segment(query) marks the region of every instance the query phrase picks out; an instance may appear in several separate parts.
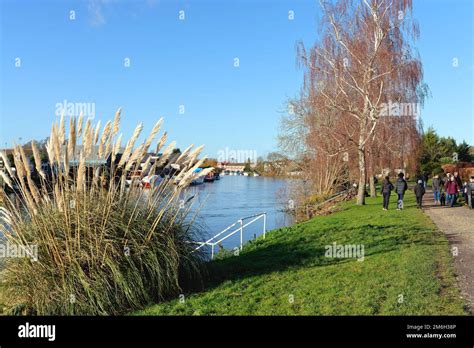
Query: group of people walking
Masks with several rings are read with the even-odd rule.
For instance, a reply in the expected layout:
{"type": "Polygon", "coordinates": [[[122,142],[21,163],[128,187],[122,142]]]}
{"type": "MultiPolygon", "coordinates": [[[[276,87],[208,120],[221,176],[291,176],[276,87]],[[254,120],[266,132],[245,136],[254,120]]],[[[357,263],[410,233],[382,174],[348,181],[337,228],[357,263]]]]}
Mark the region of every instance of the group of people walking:
{"type": "MultiPolygon", "coordinates": [[[[469,181],[463,184],[458,172],[448,173],[444,179],[440,178],[439,175],[435,175],[432,180],[432,186],[435,205],[451,207],[455,206],[460,194],[462,195],[467,205],[472,209],[474,204],[472,195],[474,190],[474,175],[471,175],[469,181]]],[[[391,192],[394,191],[397,195],[397,210],[403,209],[403,202],[404,196],[408,188],[408,184],[404,177],[404,173],[399,173],[396,183],[392,184],[388,176],[386,176],[381,185],[381,191],[383,198],[383,210],[388,210],[389,203],[391,192]]],[[[422,208],[422,201],[425,194],[428,180],[427,176],[418,175],[416,179],[416,184],[413,189],[416,199],[418,208],[422,208]]]]}
{"type": "Polygon", "coordinates": [[[471,175],[469,181],[463,183],[457,171],[452,174],[448,172],[444,180],[437,175],[432,179],[432,185],[435,205],[453,207],[456,203],[460,194],[463,198],[465,203],[472,209],[473,205],[472,195],[474,188],[474,175],[471,175]]]}

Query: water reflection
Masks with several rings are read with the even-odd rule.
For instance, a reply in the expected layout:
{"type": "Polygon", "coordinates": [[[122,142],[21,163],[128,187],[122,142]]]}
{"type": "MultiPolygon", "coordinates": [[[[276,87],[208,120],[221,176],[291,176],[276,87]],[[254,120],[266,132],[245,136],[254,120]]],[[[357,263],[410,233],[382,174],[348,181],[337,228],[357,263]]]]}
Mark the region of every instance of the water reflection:
{"type": "MultiPolygon", "coordinates": [[[[213,236],[241,218],[263,212],[267,212],[267,231],[292,224],[293,220],[292,216],[284,212],[284,199],[280,196],[287,183],[286,179],[278,179],[265,177],[223,176],[221,180],[190,187],[188,194],[195,195],[193,209],[198,209],[199,223],[203,224],[205,237],[213,236]]],[[[262,234],[263,220],[260,219],[246,228],[244,234],[244,242],[262,234]]],[[[222,243],[225,248],[232,248],[239,245],[240,237],[238,233],[222,243]]]]}

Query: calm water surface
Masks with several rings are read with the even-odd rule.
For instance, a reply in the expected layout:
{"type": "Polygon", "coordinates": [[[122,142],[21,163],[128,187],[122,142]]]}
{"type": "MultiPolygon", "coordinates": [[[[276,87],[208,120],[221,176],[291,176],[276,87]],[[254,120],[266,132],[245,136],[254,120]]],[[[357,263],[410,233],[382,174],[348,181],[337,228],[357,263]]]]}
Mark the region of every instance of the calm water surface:
{"type": "MultiPolygon", "coordinates": [[[[220,180],[195,186],[191,186],[189,194],[195,195],[193,208],[198,209],[199,222],[203,225],[206,237],[213,236],[241,218],[263,212],[267,213],[266,231],[293,224],[293,217],[283,211],[285,199],[281,198],[288,180],[264,177],[222,176],[220,180]]],[[[261,236],[263,229],[263,219],[260,219],[244,229],[244,241],[253,239],[254,235],[261,236]]],[[[225,248],[232,248],[239,245],[241,235],[237,233],[222,243],[225,248]]]]}

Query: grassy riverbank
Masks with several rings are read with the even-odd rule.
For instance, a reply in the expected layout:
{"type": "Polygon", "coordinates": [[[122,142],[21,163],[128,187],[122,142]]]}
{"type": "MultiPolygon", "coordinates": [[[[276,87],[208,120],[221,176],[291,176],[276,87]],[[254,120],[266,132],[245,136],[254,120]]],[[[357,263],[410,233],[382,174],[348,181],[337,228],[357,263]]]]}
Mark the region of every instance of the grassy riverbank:
{"type": "Polygon", "coordinates": [[[435,315],[466,314],[463,302],[455,285],[449,248],[445,237],[425,215],[415,207],[413,194],[408,192],[404,211],[395,211],[393,194],[390,211],[382,211],[380,197],[375,199],[369,198],[365,207],[355,206],[352,201],[342,204],[338,212],[287,228],[276,230],[268,234],[266,239],[247,244],[240,255],[210,263],[210,277],[207,289],[201,293],[185,294],[184,301],[177,299],[151,306],[134,314],[143,315],[435,315]],[[325,246],[333,243],[342,244],[364,244],[365,257],[363,261],[352,259],[337,259],[325,257],[325,246]]]}

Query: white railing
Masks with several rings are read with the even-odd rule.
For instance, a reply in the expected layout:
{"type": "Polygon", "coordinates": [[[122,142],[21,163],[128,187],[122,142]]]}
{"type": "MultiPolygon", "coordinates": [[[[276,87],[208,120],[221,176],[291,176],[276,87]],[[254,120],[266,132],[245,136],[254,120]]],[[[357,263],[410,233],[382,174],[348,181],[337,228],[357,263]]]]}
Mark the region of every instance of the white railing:
{"type": "Polygon", "coordinates": [[[214,259],[215,247],[225,240],[235,234],[240,232],[240,251],[243,247],[243,236],[245,227],[250,225],[258,220],[262,218],[263,220],[263,238],[265,238],[266,230],[266,212],[262,213],[256,214],[250,216],[244,217],[240,219],[220,232],[204,242],[193,242],[199,245],[195,248],[195,252],[205,246],[211,247],[211,259],[214,259]],[[239,226],[235,230],[231,230],[235,226],[239,226]],[[250,221],[244,224],[244,221],[248,220],[251,219],[250,221]],[[227,232],[230,230],[232,232],[227,232]]]}

